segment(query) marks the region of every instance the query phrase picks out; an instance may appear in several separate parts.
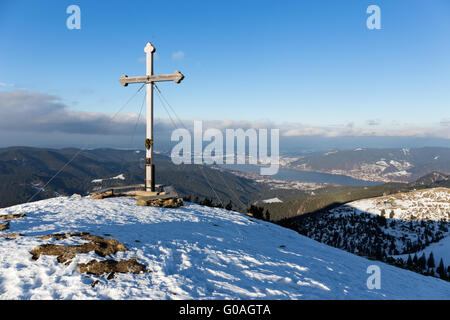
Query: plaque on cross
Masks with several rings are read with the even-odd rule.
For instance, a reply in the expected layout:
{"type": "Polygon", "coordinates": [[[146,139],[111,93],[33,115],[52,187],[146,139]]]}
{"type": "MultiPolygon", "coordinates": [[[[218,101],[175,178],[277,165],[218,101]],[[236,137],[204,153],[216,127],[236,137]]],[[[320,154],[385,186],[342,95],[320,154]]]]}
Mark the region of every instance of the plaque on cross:
{"type": "Polygon", "coordinates": [[[184,75],[180,72],[176,70],[173,74],[157,75],[153,75],[153,53],[155,52],[155,48],[149,41],[145,46],[144,51],[146,54],[146,75],[144,76],[129,77],[126,75],[122,75],[118,81],[124,86],[133,83],[146,83],[146,136],[145,145],[146,149],[145,174],[145,190],[155,192],[155,166],[153,162],[153,82],[172,81],[179,83],[184,79],[184,75]]]}

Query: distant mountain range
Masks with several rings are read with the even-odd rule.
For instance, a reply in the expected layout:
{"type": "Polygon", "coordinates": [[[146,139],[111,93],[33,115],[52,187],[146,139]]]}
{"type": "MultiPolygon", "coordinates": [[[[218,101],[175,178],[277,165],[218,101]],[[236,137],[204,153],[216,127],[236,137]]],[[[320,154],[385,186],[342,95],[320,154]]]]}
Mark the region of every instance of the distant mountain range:
{"type": "Polygon", "coordinates": [[[445,173],[450,173],[450,148],[436,147],[426,147],[422,148],[398,148],[386,149],[358,148],[351,150],[338,150],[317,154],[307,155],[283,159],[282,163],[286,167],[299,170],[346,175],[356,179],[372,181],[391,182],[411,182],[416,180],[421,177],[434,171],[445,173]]]}
{"type": "MultiPolygon", "coordinates": [[[[21,147],[0,148],[0,208],[25,202],[34,196],[33,201],[63,195],[70,195],[74,193],[87,194],[95,189],[115,185],[139,184],[143,182],[144,169],[144,152],[137,150],[98,149],[80,151],[72,148],[57,149],[21,147]]],[[[258,200],[279,197],[283,202],[271,208],[272,220],[278,220],[317,210],[334,203],[343,203],[359,199],[427,186],[448,186],[448,175],[437,172],[424,176],[412,184],[397,183],[362,188],[358,187],[329,187],[312,192],[297,190],[286,190],[232,174],[224,170],[217,170],[211,167],[195,165],[174,165],[167,156],[156,154],[155,161],[157,166],[156,175],[157,183],[174,186],[181,195],[199,199],[208,198],[219,204],[218,196],[225,206],[231,200],[235,209],[241,210],[258,200]]],[[[350,161],[354,163],[368,162],[367,157],[371,159],[394,154],[392,161],[400,161],[402,156],[413,155],[416,171],[420,163],[424,164],[433,155],[432,159],[446,159],[448,150],[444,148],[430,148],[426,149],[399,150],[393,149],[368,149],[349,151],[341,151],[304,157],[291,162],[290,166],[298,166],[301,161],[314,164],[314,168],[324,167],[325,164],[317,165],[313,160],[319,163],[333,163],[337,166],[343,166],[336,159],[341,158],[343,163],[350,161]],[[420,153],[422,160],[418,161],[420,153]]],[[[434,167],[444,168],[449,162],[438,161],[434,167]]],[[[424,167],[421,171],[430,171],[424,167]]]]}
{"type": "MultiPolygon", "coordinates": [[[[97,188],[107,187],[115,185],[130,185],[143,183],[144,171],[144,153],[135,150],[98,149],[81,151],[77,149],[51,149],[24,147],[11,147],[0,149],[0,207],[5,207],[25,202],[34,196],[33,201],[63,195],[71,195],[75,193],[85,195],[97,188]]],[[[211,199],[216,203],[223,202],[225,206],[231,199],[234,208],[243,209],[252,202],[260,198],[262,192],[270,196],[273,192],[249,179],[242,178],[227,172],[219,171],[205,166],[191,165],[174,165],[167,156],[155,155],[156,169],[156,180],[158,184],[174,186],[181,196],[186,196],[211,199]]]]}

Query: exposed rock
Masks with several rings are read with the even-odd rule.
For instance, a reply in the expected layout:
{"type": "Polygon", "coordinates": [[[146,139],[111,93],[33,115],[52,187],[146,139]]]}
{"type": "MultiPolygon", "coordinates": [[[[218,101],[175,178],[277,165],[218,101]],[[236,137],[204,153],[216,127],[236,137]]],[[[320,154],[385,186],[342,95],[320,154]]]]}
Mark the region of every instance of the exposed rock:
{"type": "Polygon", "coordinates": [[[98,280],[96,280],[91,283],[91,287],[95,287],[100,281],[98,280]]]}
{"type": "Polygon", "coordinates": [[[74,198],[81,198],[83,197],[79,194],[76,194],[76,193],[71,196],[74,198]]]}
{"type": "Polygon", "coordinates": [[[9,229],[9,225],[10,226],[9,222],[7,222],[3,224],[0,224],[0,231],[6,230],[9,229]]]}
{"type": "Polygon", "coordinates": [[[87,235],[89,235],[89,233],[81,232],[68,232],[70,233],[58,234],[53,234],[41,236],[39,238],[44,240],[53,238],[57,240],[61,240],[69,238],[73,236],[76,236],[81,237],[87,235]]]}
{"type": "Polygon", "coordinates": [[[171,198],[167,199],[160,199],[144,200],[142,199],[137,201],[137,205],[144,206],[162,207],[167,208],[176,208],[184,205],[183,203],[183,199],[181,198],[171,198]]]}
{"type": "MultiPolygon", "coordinates": [[[[47,235],[39,237],[41,239],[52,239],[61,240],[76,236],[86,240],[90,240],[90,242],[79,245],[69,246],[54,244],[45,244],[38,246],[31,251],[32,257],[35,260],[39,259],[40,255],[53,255],[57,256],[57,261],[66,265],[71,264],[71,259],[75,258],[77,254],[86,253],[93,251],[98,255],[103,257],[117,253],[119,251],[126,251],[126,247],[116,239],[111,238],[107,239],[102,237],[83,232],[71,232],[67,233],[63,233],[47,235]]],[[[111,260],[98,261],[94,259],[87,263],[81,263],[77,265],[79,272],[97,275],[108,273],[107,280],[115,279],[115,272],[123,273],[132,272],[136,274],[146,271],[146,266],[137,262],[136,257],[128,260],[123,259],[119,261],[111,260]]],[[[92,287],[99,283],[99,280],[95,280],[91,284],[92,287]]]]}
{"type": "Polygon", "coordinates": [[[131,272],[135,274],[146,271],[146,266],[142,264],[138,263],[136,257],[128,260],[123,259],[119,261],[112,260],[108,260],[100,261],[94,259],[87,263],[82,263],[78,264],[78,268],[80,273],[85,273],[97,275],[101,275],[106,273],[110,273],[108,279],[112,278],[110,274],[115,274],[116,272],[123,273],[131,272]]]}
{"type": "Polygon", "coordinates": [[[18,233],[7,233],[9,234],[0,235],[0,238],[4,238],[10,240],[15,239],[20,236],[24,236],[22,234],[18,233]]]}
{"type": "Polygon", "coordinates": [[[12,214],[4,215],[0,215],[0,221],[9,220],[19,218],[25,217],[27,215],[23,213],[18,213],[20,214],[12,214]]]}
{"type": "Polygon", "coordinates": [[[37,260],[41,254],[48,255],[56,255],[58,263],[63,263],[74,258],[77,254],[86,253],[93,251],[99,256],[104,257],[107,255],[114,254],[119,251],[126,251],[126,247],[116,239],[111,238],[107,239],[97,236],[84,233],[76,233],[72,234],[64,235],[59,234],[40,237],[54,238],[58,240],[67,238],[73,235],[79,236],[85,240],[91,240],[90,242],[80,245],[69,246],[52,244],[44,244],[34,248],[31,252],[33,260],[37,260]]]}
{"type": "Polygon", "coordinates": [[[113,191],[105,191],[107,192],[99,193],[94,193],[89,196],[93,199],[102,199],[115,196],[121,196],[121,194],[115,193],[114,195],[113,191]]]}
{"type": "Polygon", "coordinates": [[[143,200],[138,200],[137,203],[137,205],[142,206],[148,206],[147,201],[143,200]]]}

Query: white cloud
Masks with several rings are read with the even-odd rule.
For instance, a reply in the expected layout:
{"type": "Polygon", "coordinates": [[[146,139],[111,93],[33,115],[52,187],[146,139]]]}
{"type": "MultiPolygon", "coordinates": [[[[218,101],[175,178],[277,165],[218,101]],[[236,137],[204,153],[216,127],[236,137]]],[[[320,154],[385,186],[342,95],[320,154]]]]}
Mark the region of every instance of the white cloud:
{"type": "MultiPolygon", "coordinates": [[[[64,104],[58,96],[23,90],[13,90],[15,91],[0,92],[0,129],[18,132],[23,131],[41,133],[61,132],[69,134],[121,135],[128,135],[133,132],[138,117],[137,113],[121,114],[114,118],[112,114],[80,111],[72,111],[64,104]]],[[[267,129],[280,128],[280,135],[286,137],[366,137],[372,136],[381,137],[429,137],[450,139],[449,119],[442,119],[441,121],[429,126],[408,125],[399,123],[394,126],[368,125],[360,126],[352,122],[335,125],[317,126],[292,122],[277,123],[269,120],[254,121],[242,120],[238,121],[232,120],[213,120],[203,121],[203,129],[214,128],[221,130],[242,128],[267,129]]],[[[155,129],[163,136],[169,136],[174,128],[172,122],[167,119],[155,119],[155,129]]],[[[181,120],[188,129],[193,127],[193,120],[181,120]]],[[[140,121],[140,129],[143,130],[146,120],[141,116],[140,121]]]]}
{"type": "Polygon", "coordinates": [[[15,85],[11,83],[0,82],[0,87],[14,87],[15,85]]]}
{"type": "Polygon", "coordinates": [[[379,119],[371,119],[367,120],[367,125],[372,126],[377,126],[381,124],[381,120],[379,119]]]}
{"type": "Polygon", "coordinates": [[[0,92],[0,127],[2,130],[35,132],[58,132],[88,134],[126,134],[133,131],[138,115],[133,113],[126,114],[122,114],[114,119],[112,114],[99,113],[95,112],[73,111],[69,110],[58,96],[22,90],[14,90],[16,91],[0,92]]]}
{"type": "Polygon", "coordinates": [[[346,137],[350,136],[357,137],[367,137],[371,136],[380,137],[430,137],[450,139],[450,131],[438,125],[434,126],[423,126],[401,125],[391,128],[381,127],[377,126],[377,128],[339,126],[320,127],[297,125],[292,125],[295,127],[290,129],[285,127],[285,129],[280,131],[282,136],[292,137],[311,136],[334,137],[346,137]]]}
{"type": "Polygon", "coordinates": [[[184,52],[180,50],[181,51],[178,51],[172,54],[172,59],[175,60],[179,60],[183,59],[185,54],[184,53],[184,52]]]}
{"type": "MultiPolygon", "coordinates": [[[[338,125],[320,126],[316,126],[299,123],[290,122],[276,123],[268,120],[262,121],[249,121],[241,120],[237,121],[231,120],[209,120],[203,122],[203,131],[209,128],[213,128],[221,130],[241,128],[245,130],[250,128],[259,129],[269,129],[276,128],[280,130],[280,136],[289,137],[322,137],[326,138],[347,137],[429,137],[450,139],[450,133],[448,129],[438,124],[431,126],[397,125],[393,127],[375,126],[358,126],[353,122],[338,125]]],[[[184,125],[192,131],[193,124],[193,120],[183,120],[184,125]]],[[[168,131],[171,129],[171,123],[165,120],[164,125],[168,131]]],[[[160,126],[164,123],[160,122],[160,126]]]]}

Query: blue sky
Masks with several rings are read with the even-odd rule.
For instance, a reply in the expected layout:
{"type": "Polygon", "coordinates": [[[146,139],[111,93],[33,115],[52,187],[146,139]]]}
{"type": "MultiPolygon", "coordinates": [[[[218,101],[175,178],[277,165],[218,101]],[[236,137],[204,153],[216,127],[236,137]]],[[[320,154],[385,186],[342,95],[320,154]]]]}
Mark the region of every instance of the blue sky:
{"type": "MultiPolygon", "coordinates": [[[[369,127],[390,128],[399,126],[448,127],[450,95],[450,2],[445,0],[351,1],[142,1],[0,1],[0,92],[22,89],[57,96],[70,111],[114,113],[138,87],[122,87],[117,80],[123,74],[144,75],[145,68],[143,48],[148,40],[156,46],[158,57],[154,65],[156,73],[171,73],[178,68],[186,77],[182,84],[166,83],[160,84],[161,89],[181,118],[201,120],[269,121],[327,127],[369,127]],[[75,3],[81,7],[81,30],[67,30],[66,25],[66,7],[75,3]],[[366,8],[373,3],[381,8],[381,30],[367,30],[366,25],[366,8]]],[[[141,99],[137,99],[124,111],[138,112],[141,99]]],[[[166,118],[165,111],[157,104],[155,117],[166,118]]]]}

